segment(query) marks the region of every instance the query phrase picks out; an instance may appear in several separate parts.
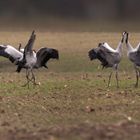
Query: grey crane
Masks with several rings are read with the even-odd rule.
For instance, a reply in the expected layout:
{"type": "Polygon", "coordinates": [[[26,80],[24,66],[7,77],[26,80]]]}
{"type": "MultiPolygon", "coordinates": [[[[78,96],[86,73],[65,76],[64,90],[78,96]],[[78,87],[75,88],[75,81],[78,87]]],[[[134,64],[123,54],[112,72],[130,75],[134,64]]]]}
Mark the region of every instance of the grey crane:
{"type": "Polygon", "coordinates": [[[125,32],[126,37],[125,40],[126,45],[127,49],[127,55],[130,61],[134,64],[134,68],[136,73],[136,80],[135,87],[138,87],[138,83],[140,74],[139,66],[140,68],[140,43],[135,47],[137,48],[133,48],[128,39],[129,33],[127,32],[125,32]]]}
{"type": "Polygon", "coordinates": [[[26,73],[27,83],[24,85],[28,85],[29,88],[29,83],[30,81],[34,83],[32,84],[36,84],[35,81],[35,76],[33,72],[33,69],[37,69],[43,67],[48,68],[47,66],[47,62],[51,59],[59,59],[59,54],[58,50],[51,48],[43,47],[41,48],[36,52],[32,50],[36,35],[35,35],[34,31],[33,31],[29,40],[27,44],[24,49],[21,49],[21,45],[20,43],[19,50],[10,45],[0,45],[0,56],[6,57],[7,58],[13,63],[17,65],[17,72],[20,72],[22,68],[24,68],[26,69],[26,73]],[[31,73],[31,78],[30,76],[31,73]]]}
{"type": "MultiPolygon", "coordinates": [[[[116,71],[116,75],[117,87],[119,87],[118,78],[118,66],[121,60],[122,52],[122,46],[124,39],[124,32],[122,35],[122,38],[118,45],[116,49],[111,48],[108,44],[109,43],[99,43],[98,47],[96,48],[91,49],[88,53],[88,54],[90,58],[90,60],[98,59],[101,62],[102,68],[106,68],[111,67],[116,71]]],[[[110,82],[113,71],[112,70],[109,76],[108,84],[108,88],[110,86],[110,82]]]]}
{"type": "Polygon", "coordinates": [[[22,68],[26,68],[26,74],[27,82],[24,86],[28,85],[29,88],[29,83],[30,81],[33,82],[34,85],[36,85],[34,71],[33,73],[33,69],[37,69],[41,67],[43,67],[48,68],[46,64],[47,64],[48,60],[53,59],[59,59],[59,55],[58,50],[52,48],[48,48],[44,47],[38,50],[37,52],[33,51],[33,46],[36,36],[34,31],[33,31],[29,40],[27,44],[24,49],[23,55],[23,59],[22,60],[18,62],[18,66],[16,71],[19,72],[20,72],[22,68]],[[30,76],[31,73],[31,78],[30,76]]]}
{"type": "Polygon", "coordinates": [[[24,49],[23,56],[22,60],[18,62],[17,70],[15,71],[20,72],[22,68],[25,68],[26,70],[26,74],[27,82],[24,86],[28,85],[29,88],[29,82],[33,80],[33,84],[36,85],[35,80],[35,76],[33,72],[33,69],[37,61],[36,54],[32,49],[33,47],[33,45],[35,41],[36,36],[34,31],[33,31],[27,44],[24,49]],[[31,77],[30,79],[30,72],[32,76],[31,77]]]}

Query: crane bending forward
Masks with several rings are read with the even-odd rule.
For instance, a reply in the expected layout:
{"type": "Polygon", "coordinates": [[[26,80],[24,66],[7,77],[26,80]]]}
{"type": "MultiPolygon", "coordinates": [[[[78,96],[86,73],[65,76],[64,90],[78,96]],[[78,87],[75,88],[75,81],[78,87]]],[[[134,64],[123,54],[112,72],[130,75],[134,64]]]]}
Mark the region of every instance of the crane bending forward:
{"type": "MultiPolygon", "coordinates": [[[[101,64],[103,67],[104,68],[112,67],[114,71],[115,70],[116,71],[116,75],[117,87],[119,87],[118,78],[118,66],[121,60],[122,52],[122,47],[124,39],[124,37],[125,33],[123,32],[121,40],[118,45],[116,49],[111,48],[108,44],[109,43],[99,43],[98,47],[93,49],[88,52],[90,59],[91,60],[98,59],[101,63],[101,64]]],[[[108,88],[110,86],[110,82],[112,75],[113,71],[112,70],[109,76],[108,84],[108,88]]]]}

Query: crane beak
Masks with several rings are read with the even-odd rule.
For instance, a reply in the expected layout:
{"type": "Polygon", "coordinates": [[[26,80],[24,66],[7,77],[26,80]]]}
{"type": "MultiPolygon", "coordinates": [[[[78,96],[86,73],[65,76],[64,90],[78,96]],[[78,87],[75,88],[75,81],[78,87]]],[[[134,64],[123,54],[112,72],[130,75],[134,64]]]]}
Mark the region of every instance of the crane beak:
{"type": "Polygon", "coordinates": [[[128,32],[126,31],[125,30],[122,34],[122,39],[121,41],[123,44],[124,40],[126,41],[128,37],[128,32]]]}

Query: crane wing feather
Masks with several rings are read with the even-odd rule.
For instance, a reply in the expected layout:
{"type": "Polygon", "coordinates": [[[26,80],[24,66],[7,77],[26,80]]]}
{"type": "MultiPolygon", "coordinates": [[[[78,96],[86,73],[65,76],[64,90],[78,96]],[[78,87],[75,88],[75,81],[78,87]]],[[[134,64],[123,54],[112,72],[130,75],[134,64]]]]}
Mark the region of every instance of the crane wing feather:
{"type": "Polygon", "coordinates": [[[138,66],[140,66],[140,51],[137,51],[129,53],[129,59],[133,62],[138,66]]]}
{"type": "Polygon", "coordinates": [[[27,44],[24,49],[24,58],[27,53],[28,51],[28,53],[32,53],[32,50],[33,46],[36,36],[34,31],[33,31],[29,39],[27,44]]]}
{"type": "Polygon", "coordinates": [[[36,66],[37,68],[42,67],[42,66],[47,67],[46,64],[50,59],[59,59],[59,55],[58,50],[50,48],[48,48],[44,47],[44,48],[39,49],[37,53],[37,61],[36,66]]]}
{"type": "Polygon", "coordinates": [[[121,60],[119,53],[117,52],[112,52],[106,48],[102,46],[100,46],[100,48],[99,52],[103,59],[105,59],[108,63],[109,66],[112,66],[116,63],[120,62],[120,58],[121,60]]]}
{"type": "Polygon", "coordinates": [[[8,58],[13,64],[13,62],[21,60],[23,56],[23,54],[13,47],[9,45],[0,45],[0,56],[2,56],[8,58]]]}

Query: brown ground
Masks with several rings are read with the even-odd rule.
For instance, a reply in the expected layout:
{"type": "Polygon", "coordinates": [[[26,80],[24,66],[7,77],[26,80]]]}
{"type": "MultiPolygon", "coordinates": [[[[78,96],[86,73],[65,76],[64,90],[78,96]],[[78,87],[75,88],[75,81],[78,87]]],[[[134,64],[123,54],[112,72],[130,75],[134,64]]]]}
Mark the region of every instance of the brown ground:
{"type": "MultiPolygon", "coordinates": [[[[21,87],[26,81],[24,69],[20,74],[15,73],[15,66],[5,59],[0,58],[0,140],[64,140],[114,140],[140,140],[140,88],[135,89],[133,85],[135,82],[135,74],[132,65],[126,57],[126,50],[124,46],[123,58],[119,68],[119,79],[120,89],[116,88],[115,76],[113,75],[110,88],[106,88],[109,73],[111,69],[106,69],[102,70],[98,61],[90,62],[87,53],[89,49],[96,47],[98,43],[105,40],[115,48],[117,45],[121,35],[120,33],[103,33],[81,32],[77,33],[73,32],[37,32],[37,38],[35,44],[35,49],[45,46],[52,47],[58,49],[60,53],[60,57],[59,61],[50,61],[48,64],[49,70],[41,69],[35,71],[37,81],[41,84],[35,88],[31,85],[29,89],[21,87]]],[[[16,46],[21,42],[24,46],[31,32],[1,32],[0,37],[0,41],[16,46]]],[[[131,36],[131,41],[136,44],[138,42],[140,34],[134,32],[131,36]]]]}
{"type": "MultiPolygon", "coordinates": [[[[15,128],[11,130],[8,130],[3,133],[0,134],[0,138],[4,140],[46,140],[46,139],[51,140],[58,140],[56,139],[65,140],[67,139],[72,140],[82,139],[87,140],[123,140],[121,139],[126,140],[124,139],[131,140],[136,140],[140,139],[140,123],[135,123],[127,121],[128,122],[124,121],[126,122],[122,122],[115,124],[107,124],[109,125],[101,124],[84,124],[69,126],[55,126],[45,129],[41,129],[35,132],[29,131],[29,132],[25,129],[19,129],[15,128]]],[[[7,124],[2,124],[5,125],[9,125],[7,124]]]]}

